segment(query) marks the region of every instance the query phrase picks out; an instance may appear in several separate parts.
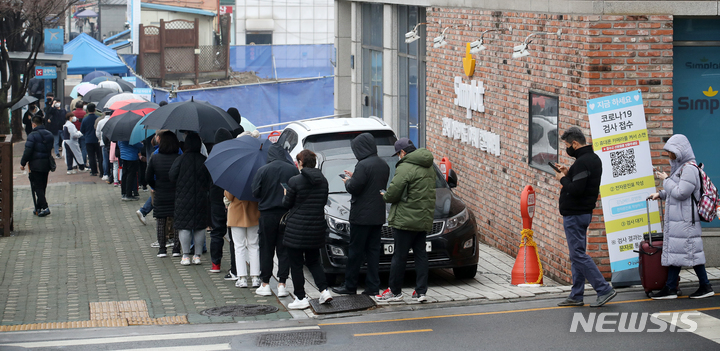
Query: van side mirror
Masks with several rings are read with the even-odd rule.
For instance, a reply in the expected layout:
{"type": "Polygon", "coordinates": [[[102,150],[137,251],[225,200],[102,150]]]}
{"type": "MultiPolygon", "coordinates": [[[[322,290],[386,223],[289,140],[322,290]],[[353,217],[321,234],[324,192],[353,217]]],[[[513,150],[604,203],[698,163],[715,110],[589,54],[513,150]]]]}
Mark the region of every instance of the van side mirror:
{"type": "Polygon", "coordinates": [[[452,188],[456,188],[458,183],[458,177],[455,171],[451,169],[450,170],[448,176],[448,181],[447,181],[451,189],[452,188]]]}

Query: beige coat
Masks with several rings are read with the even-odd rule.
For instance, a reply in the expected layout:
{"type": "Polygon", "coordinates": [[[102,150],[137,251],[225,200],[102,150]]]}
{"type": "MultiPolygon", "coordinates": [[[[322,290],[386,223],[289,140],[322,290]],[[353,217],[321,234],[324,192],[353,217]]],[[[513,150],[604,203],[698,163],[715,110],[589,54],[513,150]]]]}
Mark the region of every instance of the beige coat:
{"type": "Polygon", "coordinates": [[[235,198],[232,194],[225,190],[224,195],[230,202],[228,209],[227,222],[227,227],[243,227],[247,228],[259,225],[260,212],[258,208],[258,202],[241,200],[235,198]]]}

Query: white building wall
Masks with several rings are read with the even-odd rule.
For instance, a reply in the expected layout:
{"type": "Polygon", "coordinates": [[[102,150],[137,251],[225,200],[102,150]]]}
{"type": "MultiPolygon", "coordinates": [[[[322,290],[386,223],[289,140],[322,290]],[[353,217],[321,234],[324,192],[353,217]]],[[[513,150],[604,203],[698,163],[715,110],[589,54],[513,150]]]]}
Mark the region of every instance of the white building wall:
{"type": "MultiPolygon", "coordinates": [[[[334,40],[334,0],[236,0],[234,11],[236,22],[236,45],[246,45],[245,36],[248,30],[254,29],[246,26],[248,20],[272,20],[273,45],[296,44],[332,44],[334,40]]],[[[271,29],[267,27],[261,30],[266,33],[271,29]]],[[[268,25],[271,21],[262,21],[268,25]]]]}

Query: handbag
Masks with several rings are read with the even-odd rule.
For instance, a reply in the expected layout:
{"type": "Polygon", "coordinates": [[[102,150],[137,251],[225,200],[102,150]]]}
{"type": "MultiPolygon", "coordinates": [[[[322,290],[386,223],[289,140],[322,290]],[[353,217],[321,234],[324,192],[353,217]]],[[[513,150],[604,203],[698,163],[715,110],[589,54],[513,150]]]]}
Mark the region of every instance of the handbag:
{"type": "Polygon", "coordinates": [[[51,154],[49,157],[49,161],[50,171],[52,172],[56,171],[57,166],[54,158],[51,154]]]}
{"type": "Polygon", "coordinates": [[[296,206],[292,209],[285,213],[281,218],[279,224],[279,234],[284,235],[287,223],[288,218],[296,211],[305,200],[306,198],[301,201],[296,203],[296,206]]]}

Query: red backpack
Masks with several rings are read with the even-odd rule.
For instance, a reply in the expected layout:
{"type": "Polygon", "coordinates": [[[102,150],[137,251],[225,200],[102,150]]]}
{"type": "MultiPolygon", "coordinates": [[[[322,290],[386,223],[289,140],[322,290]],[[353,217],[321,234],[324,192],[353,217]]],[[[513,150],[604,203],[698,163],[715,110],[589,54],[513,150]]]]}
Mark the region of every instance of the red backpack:
{"type": "MultiPolygon", "coordinates": [[[[705,222],[710,222],[714,220],[717,214],[717,207],[720,203],[717,189],[704,171],[702,163],[698,165],[693,161],[687,163],[689,163],[698,169],[701,182],[701,187],[700,198],[696,199],[693,192],[692,199],[693,207],[697,206],[697,212],[701,220],[705,222]]],[[[693,226],[695,222],[693,215],[693,226]]]]}

